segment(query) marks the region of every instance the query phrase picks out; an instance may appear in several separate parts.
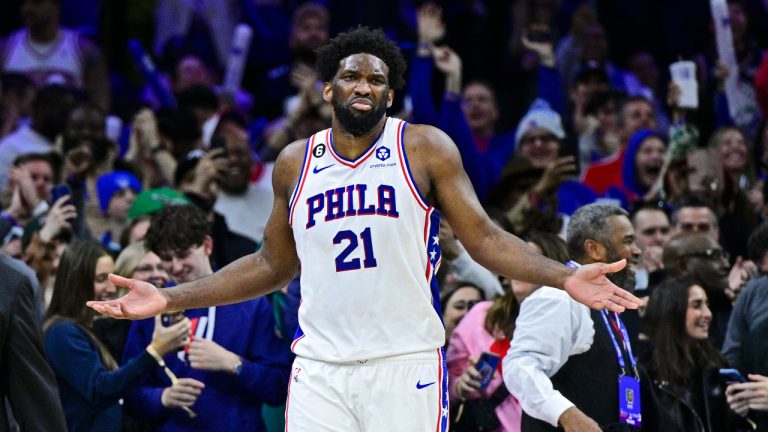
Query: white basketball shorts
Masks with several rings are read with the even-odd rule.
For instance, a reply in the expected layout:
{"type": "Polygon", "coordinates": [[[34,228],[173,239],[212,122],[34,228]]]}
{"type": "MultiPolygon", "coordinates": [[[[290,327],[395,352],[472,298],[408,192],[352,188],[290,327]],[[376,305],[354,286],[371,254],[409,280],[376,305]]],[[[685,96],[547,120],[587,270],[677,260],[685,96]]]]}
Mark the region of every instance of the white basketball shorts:
{"type": "Polygon", "coordinates": [[[367,432],[423,432],[427,431],[444,432],[448,430],[448,403],[447,372],[442,348],[432,351],[361,361],[342,363],[330,363],[297,357],[294,362],[289,384],[286,412],[286,432],[318,432],[322,431],[367,432]]]}

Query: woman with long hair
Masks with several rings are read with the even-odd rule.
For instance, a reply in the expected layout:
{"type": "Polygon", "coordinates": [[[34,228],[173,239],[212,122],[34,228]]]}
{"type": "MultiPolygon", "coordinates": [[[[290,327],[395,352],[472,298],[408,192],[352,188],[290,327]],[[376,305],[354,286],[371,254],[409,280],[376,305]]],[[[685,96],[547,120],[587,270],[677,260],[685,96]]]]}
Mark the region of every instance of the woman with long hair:
{"type": "Polygon", "coordinates": [[[640,357],[641,374],[648,378],[641,380],[643,429],[661,432],[723,432],[740,430],[736,417],[729,412],[717,372],[719,368],[727,367],[725,359],[708,339],[712,314],[707,305],[707,296],[703,288],[693,280],[678,278],[667,280],[654,289],[644,314],[644,323],[649,339],[650,350],[640,357]]]}
{"type": "Polygon", "coordinates": [[[44,325],[46,351],[59,384],[59,391],[67,422],[70,431],[121,431],[121,411],[119,401],[129,387],[156,365],[151,352],[162,356],[180,347],[188,336],[189,326],[182,323],[167,327],[156,325],[156,330],[146,352],[120,367],[104,345],[92,332],[94,312],[85,306],[85,301],[109,299],[115,295],[116,289],[107,276],[114,271],[114,261],[98,243],[91,241],[79,241],[64,252],[57,270],[53,296],[46,317],[44,325]]]}
{"type": "MultiPolygon", "coordinates": [[[[499,364],[509,348],[522,299],[539,287],[511,281],[511,288],[506,291],[504,295],[493,300],[478,303],[468,312],[454,330],[446,353],[449,377],[449,390],[454,410],[452,430],[459,431],[498,430],[503,432],[520,431],[521,409],[519,402],[508,394],[498,367],[485,389],[481,389],[480,374],[475,366],[478,359],[485,351],[499,356],[499,364]]],[[[543,255],[559,262],[564,262],[568,260],[565,242],[555,234],[540,232],[531,234],[528,238],[528,244],[543,255]]]]}

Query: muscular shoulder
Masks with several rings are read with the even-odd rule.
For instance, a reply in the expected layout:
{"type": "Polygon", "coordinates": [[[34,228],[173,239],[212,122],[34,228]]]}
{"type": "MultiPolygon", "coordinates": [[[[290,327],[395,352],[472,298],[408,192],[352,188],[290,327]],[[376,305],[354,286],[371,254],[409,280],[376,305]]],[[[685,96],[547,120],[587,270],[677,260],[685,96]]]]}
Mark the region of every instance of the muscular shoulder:
{"type": "Polygon", "coordinates": [[[299,177],[302,168],[307,146],[307,141],[304,139],[295,141],[284,148],[279,154],[273,168],[273,188],[276,193],[279,191],[284,194],[283,196],[289,197],[299,177]]]}
{"type": "Polygon", "coordinates": [[[455,172],[462,169],[461,157],[455,145],[448,135],[439,129],[429,125],[411,124],[405,129],[404,140],[404,145],[411,171],[420,189],[425,196],[431,195],[434,179],[446,173],[455,172]]]}

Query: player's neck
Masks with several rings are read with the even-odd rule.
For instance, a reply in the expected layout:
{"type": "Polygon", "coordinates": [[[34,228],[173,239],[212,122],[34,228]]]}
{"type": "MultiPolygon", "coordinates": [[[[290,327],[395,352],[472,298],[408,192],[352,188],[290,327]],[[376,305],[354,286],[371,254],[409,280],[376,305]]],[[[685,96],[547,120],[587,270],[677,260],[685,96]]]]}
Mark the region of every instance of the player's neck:
{"type": "Polygon", "coordinates": [[[345,129],[337,119],[333,119],[332,123],[333,143],[334,150],[342,156],[351,160],[355,159],[364,151],[369,148],[372,143],[378,138],[385,125],[387,120],[387,116],[382,116],[382,119],[368,132],[359,136],[354,136],[345,129]]]}

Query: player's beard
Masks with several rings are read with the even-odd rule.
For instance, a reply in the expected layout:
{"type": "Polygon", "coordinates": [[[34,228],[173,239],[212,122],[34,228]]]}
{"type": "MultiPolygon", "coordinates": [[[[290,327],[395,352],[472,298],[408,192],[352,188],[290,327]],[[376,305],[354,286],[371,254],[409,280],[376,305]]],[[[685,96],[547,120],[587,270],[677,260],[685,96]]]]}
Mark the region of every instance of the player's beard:
{"type": "MultiPolygon", "coordinates": [[[[630,292],[633,292],[636,284],[636,277],[635,272],[631,269],[630,264],[631,258],[627,258],[627,262],[624,268],[617,272],[613,273],[609,273],[605,276],[616,285],[630,292]]],[[[610,263],[618,261],[622,259],[616,252],[609,247],[606,253],[606,262],[610,263]]]]}
{"type": "Polygon", "coordinates": [[[333,108],[335,117],[346,131],[356,137],[362,136],[370,132],[379,122],[386,113],[386,104],[382,103],[378,105],[374,104],[371,110],[367,112],[361,111],[357,111],[346,105],[334,94],[332,101],[333,108]]]}

